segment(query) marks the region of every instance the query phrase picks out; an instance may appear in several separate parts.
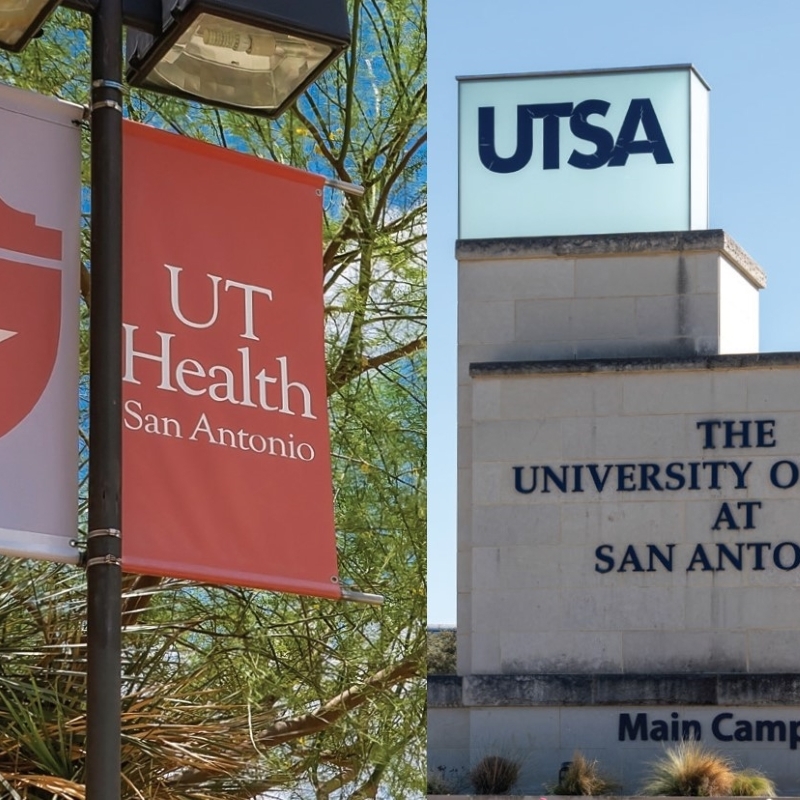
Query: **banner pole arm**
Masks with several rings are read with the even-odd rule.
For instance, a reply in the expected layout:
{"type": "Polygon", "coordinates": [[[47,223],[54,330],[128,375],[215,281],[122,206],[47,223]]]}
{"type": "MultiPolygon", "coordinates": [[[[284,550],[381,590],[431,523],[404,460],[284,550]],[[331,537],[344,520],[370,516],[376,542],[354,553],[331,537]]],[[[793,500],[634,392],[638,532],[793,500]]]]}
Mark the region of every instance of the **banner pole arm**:
{"type": "Polygon", "coordinates": [[[341,595],[342,599],[344,600],[379,606],[383,605],[385,599],[383,595],[365,593],[343,589],[342,588],[341,595]]]}
{"type": "Polygon", "coordinates": [[[337,189],[345,193],[360,197],[364,195],[366,191],[364,187],[340,180],[327,178],[324,183],[328,187],[337,189]]]}

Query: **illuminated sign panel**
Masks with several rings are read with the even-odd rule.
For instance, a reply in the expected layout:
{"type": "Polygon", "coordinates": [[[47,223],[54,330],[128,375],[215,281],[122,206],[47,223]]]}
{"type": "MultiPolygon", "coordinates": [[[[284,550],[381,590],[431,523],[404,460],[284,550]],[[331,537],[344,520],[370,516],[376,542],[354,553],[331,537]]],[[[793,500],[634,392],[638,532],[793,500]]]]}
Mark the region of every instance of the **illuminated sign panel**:
{"type": "Polygon", "coordinates": [[[690,65],[643,69],[460,78],[459,87],[459,239],[703,229],[708,225],[708,87],[690,65]]]}

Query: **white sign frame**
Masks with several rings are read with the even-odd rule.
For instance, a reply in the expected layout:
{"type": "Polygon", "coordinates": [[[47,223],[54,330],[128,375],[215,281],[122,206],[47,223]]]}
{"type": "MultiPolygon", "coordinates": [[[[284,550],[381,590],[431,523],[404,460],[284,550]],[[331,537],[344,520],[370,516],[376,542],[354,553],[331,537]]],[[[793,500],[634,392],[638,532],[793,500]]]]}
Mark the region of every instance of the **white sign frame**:
{"type": "MultiPolygon", "coordinates": [[[[459,77],[459,239],[470,239],[690,230],[708,228],[708,85],[691,64],[641,68],[459,77]],[[602,136],[618,145],[628,113],[632,120],[641,109],[634,101],[649,103],[672,160],[659,163],[652,152],[630,152],[623,165],[609,166],[615,159],[600,159],[601,147],[572,133],[580,104],[591,99],[609,105],[604,115],[595,110],[583,117],[592,128],[589,135],[602,136]],[[548,132],[538,110],[530,113],[538,118],[526,120],[525,131],[532,131],[532,148],[528,161],[518,135],[518,110],[521,106],[542,108],[545,103],[564,106],[548,132]],[[568,163],[574,153],[586,155],[597,153],[601,166],[579,168],[568,163]],[[491,110],[492,124],[479,125],[480,108],[491,110]],[[483,163],[495,159],[506,162],[501,173],[483,163]],[[549,142],[551,165],[545,169],[544,140],[549,142]],[[508,160],[519,153],[521,166],[508,160]],[[552,166],[555,151],[559,166],[552,166]]],[[[635,128],[635,144],[650,140],[648,127],[642,121],[635,128]]]]}

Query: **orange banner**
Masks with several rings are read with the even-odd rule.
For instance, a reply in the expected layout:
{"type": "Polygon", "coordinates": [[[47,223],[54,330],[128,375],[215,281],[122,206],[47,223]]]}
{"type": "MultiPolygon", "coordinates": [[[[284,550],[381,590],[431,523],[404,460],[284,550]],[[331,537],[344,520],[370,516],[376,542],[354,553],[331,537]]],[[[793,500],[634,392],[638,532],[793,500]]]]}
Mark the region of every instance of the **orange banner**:
{"type": "Polygon", "coordinates": [[[134,123],[124,123],[123,566],[128,571],[340,598],[335,544],[324,352],[322,265],[322,177],[134,123]]]}

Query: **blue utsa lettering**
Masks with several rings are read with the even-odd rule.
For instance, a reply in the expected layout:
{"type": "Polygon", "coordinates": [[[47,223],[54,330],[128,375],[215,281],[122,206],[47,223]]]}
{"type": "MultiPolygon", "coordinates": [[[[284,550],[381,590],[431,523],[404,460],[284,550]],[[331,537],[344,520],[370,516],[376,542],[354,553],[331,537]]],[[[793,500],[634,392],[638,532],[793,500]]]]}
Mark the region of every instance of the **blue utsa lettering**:
{"type": "Polygon", "coordinates": [[[644,98],[634,98],[630,103],[616,140],[606,128],[589,121],[589,117],[596,116],[605,117],[610,107],[608,101],[589,99],[575,105],[571,103],[549,103],[518,105],[516,109],[516,149],[510,156],[500,156],[497,152],[495,138],[495,108],[490,106],[478,108],[478,146],[480,162],[490,171],[502,174],[515,172],[524,168],[532,158],[534,137],[533,128],[534,120],[542,119],[542,169],[560,169],[560,118],[570,118],[570,130],[575,137],[594,145],[595,151],[587,154],[574,149],[567,162],[571,166],[585,170],[596,169],[605,165],[610,167],[625,166],[630,155],[651,154],[656,164],[670,164],[674,162],[651,100],[644,98]],[[645,138],[636,138],[641,127],[645,138]]]}

